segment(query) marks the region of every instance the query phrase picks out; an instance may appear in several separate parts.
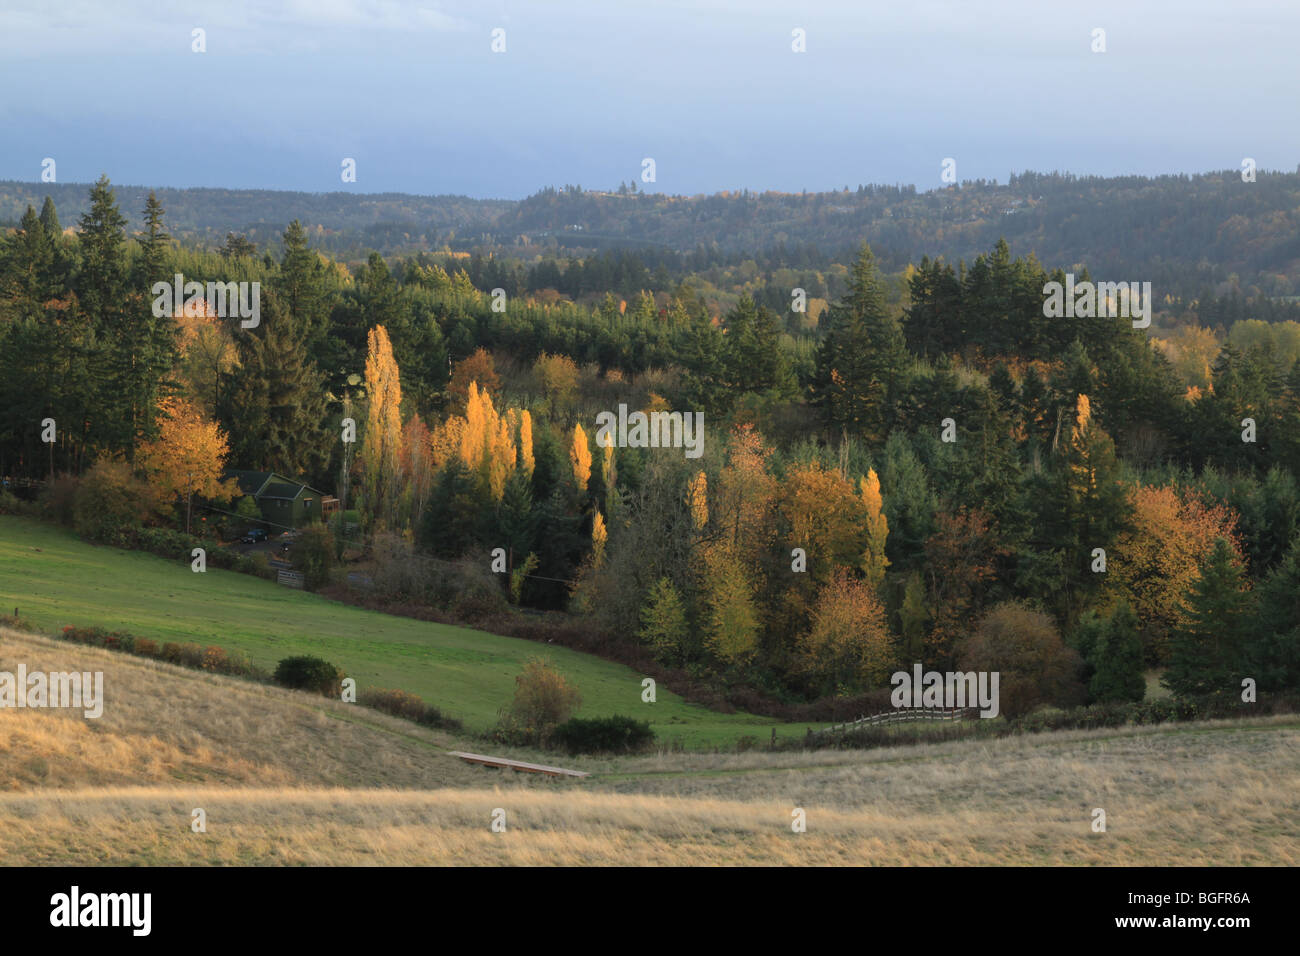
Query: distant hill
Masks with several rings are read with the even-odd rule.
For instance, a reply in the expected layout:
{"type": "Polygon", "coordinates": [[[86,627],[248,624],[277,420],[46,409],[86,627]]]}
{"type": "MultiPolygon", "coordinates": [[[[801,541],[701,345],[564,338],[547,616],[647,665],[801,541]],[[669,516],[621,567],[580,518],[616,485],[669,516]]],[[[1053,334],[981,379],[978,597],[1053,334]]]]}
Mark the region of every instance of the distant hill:
{"type": "MultiPolygon", "coordinates": [[[[1160,288],[1190,294],[1235,277],[1244,294],[1282,297],[1300,295],[1300,173],[1259,172],[1257,182],[1244,183],[1236,170],[1208,174],[1112,178],[1030,173],[1013,176],[1007,185],[978,182],[922,193],[911,187],[868,186],[834,193],[728,193],[692,197],[547,188],[521,201],[396,194],[306,193],[257,190],[158,189],[171,231],[180,238],[217,246],[229,231],[247,235],[263,249],[274,248],[285,225],[296,217],[312,228],[313,243],[336,255],[353,258],[373,249],[388,255],[449,247],[528,256],[542,254],[577,255],[614,248],[676,253],[697,269],[713,261],[763,256],[765,265],[816,266],[845,259],[847,249],[865,238],[886,269],[899,269],[923,256],[971,259],[1005,236],[1015,255],[1034,253],[1048,267],[1086,264],[1095,276],[1151,281],[1160,288]]],[[[0,225],[13,226],[29,203],[38,208],[46,194],[53,196],[64,226],[72,225],[86,206],[87,185],[0,182],[0,225]]],[[[118,200],[136,228],[148,188],[119,185],[118,200]]]]}

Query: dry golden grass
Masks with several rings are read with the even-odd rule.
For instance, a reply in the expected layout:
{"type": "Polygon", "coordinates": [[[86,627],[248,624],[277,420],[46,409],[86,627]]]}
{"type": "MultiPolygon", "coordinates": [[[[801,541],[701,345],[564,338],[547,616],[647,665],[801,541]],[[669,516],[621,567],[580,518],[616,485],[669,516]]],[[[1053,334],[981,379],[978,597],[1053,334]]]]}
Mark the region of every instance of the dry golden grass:
{"type": "Polygon", "coordinates": [[[560,761],[596,774],[586,781],[540,779],[467,766],[439,751],[452,739],[354,707],[9,632],[1,632],[0,669],[21,658],[33,669],[104,669],[108,702],[100,722],[47,711],[0,711],[0,775],[14,792],[0,794],[0,862],[9,864],[600,865],[1078,864],[1087,865],[1300,865],[1300,722],[1295,717],[1043,735],[860,752],[689,754],[560,761]],[[190,813],[197,806],[207,811],[207,833],[192,833],[190,813]],[[808,832],[791,832],[791,810],[807,811],[808,832]],[[1107,811],[1107,833],[1090,831],[1095,806],[1107,811]],[[507,832],[491,832],[492,810],[506,810],[507,832]]]}
{"type": "Polygon", "coordinates": [[[78,710],[0,709],[0,790],[58,789],[179,783],[267,786],[351,786],[421,788],[482,782],[482,777],[441,753],[449,738],[444,734],[353,705],[15,631],[0,628],[0,670],[14,671],[21,660],[31,670],[103,671],[105,704],[101,718],[86,720],[78,710]]]}

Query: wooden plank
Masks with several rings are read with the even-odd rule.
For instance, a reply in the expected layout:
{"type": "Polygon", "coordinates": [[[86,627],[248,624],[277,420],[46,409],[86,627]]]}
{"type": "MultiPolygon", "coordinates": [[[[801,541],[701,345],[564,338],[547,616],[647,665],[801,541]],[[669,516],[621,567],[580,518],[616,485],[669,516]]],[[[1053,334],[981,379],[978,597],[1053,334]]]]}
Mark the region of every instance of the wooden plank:
{"type": "Polygon", "coordinates": [[[591,775],[586,772],[524,762],[509,759],[456,751],[452,751],[451,755],[459,757],[467,762],[506,769],[559,776],[587,777],[591,775]]]}

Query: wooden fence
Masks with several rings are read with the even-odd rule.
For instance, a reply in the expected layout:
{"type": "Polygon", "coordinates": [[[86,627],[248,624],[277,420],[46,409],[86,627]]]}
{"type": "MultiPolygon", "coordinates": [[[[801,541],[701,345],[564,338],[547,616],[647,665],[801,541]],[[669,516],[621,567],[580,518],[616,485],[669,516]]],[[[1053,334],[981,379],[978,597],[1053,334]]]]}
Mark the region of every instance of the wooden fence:
{"type": "Polygon", "coordinates": [[[812,732],[817,734],[835,733],[875,726],[885,726],[901,722],[920,721],[958,721],[966,719],[969,708],[926,708],[904,708],[862,717],[856,720],[831,726],[820,731],[812,732]]]}
{"type": "Polygon", "coordinates": [[[304,575],[300,572],[285,570],[279,570],[277,574],[277,583],[293,588],[299,589],[303,589],[304,585],[304,575]]]}

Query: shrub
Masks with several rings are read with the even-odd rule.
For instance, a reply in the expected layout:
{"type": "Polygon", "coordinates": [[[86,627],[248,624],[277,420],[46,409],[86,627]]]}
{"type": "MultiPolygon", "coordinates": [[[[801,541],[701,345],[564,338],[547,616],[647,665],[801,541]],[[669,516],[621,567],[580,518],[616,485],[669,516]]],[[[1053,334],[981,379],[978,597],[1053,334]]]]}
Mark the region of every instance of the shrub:
{"type": "Polygon", "coordinates": [[[279,662],[274,673],[274,680],[282,686],[292,689],[313,691],[326,696],[338,697],[341,693],[341,682],[344,675],[336,666],[316,657],[308,656],[295,656],[283,659],[279,662]]]}
{"type": "Polygon", "coordinates": [[[80,483],[77,477],[65,473],[57,476],[47,482],[38,499],[38,510],[48,518],[64,526],[72,526],[74,522],[75,505],[80,483]]]}
{"type": "Polygon", "coordinates": [[[325,524],[317,522],[302,529],[292,548],[292,567],[304,575],[304,587],[308,590],[316,590],[329,583],[331,570],[334,560],[334,545],[332,532],[325,524]]]}
{"type": "Polygon", "coordinates": [[[167,642],[162,645],[160,656],[164,661],[182,666],[199,669],[203,666],[204,656],[203,648],[194,643],[188,642],[183,643],[167,642]]]}
{"type": "Polygon", "coordinates": [[[150,639],[144,638],[135,638],[134,653],[139,656],[148,657],[154,657],[158,655],[158,646],[156,642],[150,639]]]}
{"type": "Polygon", "coordinates": [[[1009,718],[1021,716],[1045,703],[1070,706],[1082,703],[1083,689],[1076,679],[1083,666],[1078,652],[1063,643],[1052,621],[1046,614],[1013,602],[998,605],[990,610],[960,646],[960,663],[963,671],[1000,672],[1000,712],[1009,718]]]}
{"type": "Polygon", "coordinates": [[[367,689],[359,695],[358,702],[365,706],[428,726],[446,729],[460,729],[461,721],[443,715],[436,707],[426,704],[420,697],[405,691],[394,689],[367,689]]]}
{"type": "Polygon", "coordinates": [[[539,658],[532,658],[526,662],[523,673],[517,677],[513,701],[508,709],[503,711],[495,735],[500,742],[523,744],[546,744],[555,728],[568,719],[581,703],[581,697],[576,688],[549,661],[539,658]]]}
{"type": "Polygon", "coordinates": [[[74,526],[79,535],[89,540],[112,544],[121,544],[120,528],[141,526],[150,514],[150,495],[145,485],[135,479],[128,464],[121,460],[104,457],[98,460],[84,476],[76,493],[73,510],[74,526]]]}
{"type": "Polygon", "coordinates": [[[0,514],[13,515],[22,515],[35,516],[40,514],[41,508],[39,504],[21,499],[6,489],[0,487],[0,514]]]}
{"type": "Polygon", "coordinates": [[[585,753],[635,753],[649,748],[655,738],[648,722],[637,721],[627,716],[616,715],[611,717],[587,719],[572,718],[556,727],[551,737],[551,744],[572,754],[585,753]]]}

